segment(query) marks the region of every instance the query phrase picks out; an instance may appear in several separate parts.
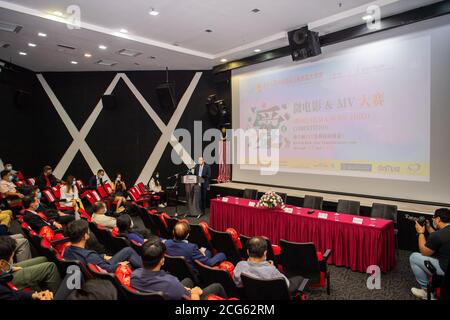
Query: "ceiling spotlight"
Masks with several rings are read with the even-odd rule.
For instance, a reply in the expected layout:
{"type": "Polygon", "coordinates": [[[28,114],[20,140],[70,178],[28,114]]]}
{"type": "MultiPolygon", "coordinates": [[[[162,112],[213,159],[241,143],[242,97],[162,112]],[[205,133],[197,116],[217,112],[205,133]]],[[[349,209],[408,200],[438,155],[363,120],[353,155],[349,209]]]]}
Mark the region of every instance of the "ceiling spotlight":
{"type": "Polygon", "coordinates": [[[38,36],[43,37],[47,37],[47,34],[40,32],[39,31],[38,36]]]}
{"type": "Polygon", "coordinates": [[[210,29],[206,29],[205,32],[210,33],[212,33],[212,30],[210,29]]]}
{"type": "Polygon", "coordinates": [[[62,12],[58,11],[53,11],[52,14],[56,16],[63,17],[64,15],[62,12]]]}
{"type": "Polygon", "coordinates": [[[219,61],[223,63],[224,63],[228,61],[227,59],[223,58],[219,61]]]}
{"type": "Polygon", "coordinates": [[[255,49],[254,52],[257,53],[261,52],[261,49],[255,49]]]}
{"type": "Polygon", "coordinates": [[[28,43],[28,46],[32,47],[36,47],[37,45],[33,43],[28,43]]]}
{"type": "Polygon", "coordinates": [[[366,15],[361,18],[365,21],[369,21],[373,19],[372,15],[366,15]]]}
{"type": "Polygon", "coordinates": [[[152,8],[149,12],[150,15],[155,16],[159,15],[159,12],[155,10],[152,8]]]}
{"type": "Polygon", "coordinates": [[[99,49],[104,50],[106,50],[108,48],[104,45],[99,45],[99,49]]]}
{"type": "Polygon", "coordinates": [[[88,58],[92,57],[92,54],[88,53],[86,53],[85,52],[84,57],[88,58]]]}
{"type": "Polygon", "coordinates": [[[121,33],[126,33],[124,34],[128,33],[128,30],[123,28],[121,29],[120,30],[121,33]]]}
{"type": "Polygon", "coordinates": [[[71,61],[71,64],[77,65],[79,63],[76,61],[71,61]]]}
{"type": "Polygon", "coordinates": [[[28,54],[25,52],[20,51],[19,54],[20,55],[26,56],[28,54]]]}

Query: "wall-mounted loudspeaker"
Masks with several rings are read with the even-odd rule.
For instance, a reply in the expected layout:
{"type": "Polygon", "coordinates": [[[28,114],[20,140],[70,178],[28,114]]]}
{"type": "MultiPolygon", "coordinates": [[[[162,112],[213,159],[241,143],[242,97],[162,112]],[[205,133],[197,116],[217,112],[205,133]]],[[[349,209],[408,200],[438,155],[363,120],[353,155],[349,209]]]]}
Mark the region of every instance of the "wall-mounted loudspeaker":
{"type": "Polygon", "coordinates": [[[320,45],[319,36],[317,32],[310,31],[306,25],[305,27],[295,30],[288,32],[288,38],[291,51],[292,60],[296,61],[304,59],[315,56],[321,54],[321,49],[320,45]]]}
{"type": "Polygon", "coordinates": [[[116,109],[117,105],[115,96],[113,95],[103,95],[102,98],[102,102],[104,109],[109,110],[111,110],[116,109]]]}
{"type": "Polygon", "coordinates": [[[175,88],[174,84],[170,83],[164,83],[156,87],[156,92],[161,109],[162,108],[176,108],[177,104],[177,101],[175,93],[175,88]]]}

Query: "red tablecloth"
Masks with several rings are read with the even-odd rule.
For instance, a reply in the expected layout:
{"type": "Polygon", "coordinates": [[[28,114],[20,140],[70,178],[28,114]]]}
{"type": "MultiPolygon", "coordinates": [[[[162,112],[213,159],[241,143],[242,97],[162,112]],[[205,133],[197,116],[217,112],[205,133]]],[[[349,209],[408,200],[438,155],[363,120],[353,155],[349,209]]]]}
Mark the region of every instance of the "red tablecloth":
{"type": "Polygon", "coordinates": [[[328,261],[333,265],[350,267],[354,271],[366,272],[369,265],[378,265],[382,272],[388,272],[395,264],[395,250],[394,227],[393,221],[345,214],[340,214],[318,210],[311,214],[306,213],[310,209],[291,206],[287,205],[286,208],[292,208],[293,212],[289,213],[281,209],[266,209],[249,206],[250,201],[256,203],[258,201],[232,197],[223,197],[229,199],[224,203],[223,198],[211,200],[210,213],[210,226],[214,229],[222,231],[229,227],[235,228],[240,234],[248,236],[266,236],[275,244],[279,244],[280,239],[297,242],[313,242],[318,250],[323,251],[327,249],[332,249],[332,253],[328,261]],[[358,224],[352,221],[354,217],[362,219],[362,224],[358,224]],[[327,218],[319,217],[319,213],[327,214],[327,218]]]}

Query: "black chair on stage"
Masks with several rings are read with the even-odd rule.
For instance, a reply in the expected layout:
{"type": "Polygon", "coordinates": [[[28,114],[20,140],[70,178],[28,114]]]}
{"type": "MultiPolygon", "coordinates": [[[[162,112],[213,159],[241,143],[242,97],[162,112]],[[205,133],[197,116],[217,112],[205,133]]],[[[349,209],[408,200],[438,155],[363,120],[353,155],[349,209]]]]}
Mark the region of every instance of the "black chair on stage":
{"type": "Polygon", "coordinates": [[[243,198],[249,199],[256,200],[258,195],[258,190],[256,189],[244,189],[243,196],[243,198]]]}
{"type": "Polygon", "coordinates": [[[323,201],[323,197],[317,196],[305,195],[304,201],[303,203],[303,207],[306,208],[314,209],[318,210],[322,210],[323,201]]]}
{"type": "Polygon", "coordinates": [[[351,214],[354,215],[360,215],[360,202],[358,201],[347,200],[339,199],[338,202],[337,209],[337,213],[351,214]]]}
{"type": "MultiPolygon", "coordinates": [[[[378,203],[374,203],[372,204],[371,215],[369,215],[373,218],[379,218],[393,221],[394,223],[395,245],[396,248],[398,248],[398,236],[397,219],[397,215],[398,207],[395,205],[390,205],[378,203]]],[[[398,250],[397,253],[398,255],[398,250]]]]}
{"type": "Polygon", "coordinates": [[[277,193],[282,199],[285,204],[287,201],[287,193],[281,193],[277,192],[277,193]]]}

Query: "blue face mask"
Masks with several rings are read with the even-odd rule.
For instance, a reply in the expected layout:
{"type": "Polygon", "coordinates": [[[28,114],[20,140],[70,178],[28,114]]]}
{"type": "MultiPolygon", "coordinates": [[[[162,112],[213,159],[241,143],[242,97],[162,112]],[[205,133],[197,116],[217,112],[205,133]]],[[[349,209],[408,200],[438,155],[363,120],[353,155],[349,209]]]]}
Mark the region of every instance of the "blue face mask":
{"type": "Polygon", "coordinates": [[[43,193],[39,192],[36,197],[36,198],[40,200],[42,195],[42,194],[43,193]]]}
{"type": "Polygon", "coordinates": [[[12,182],[14,179],[15,178],[11,175],[10,174],[8,178],[9,182],[12,182]]]}

